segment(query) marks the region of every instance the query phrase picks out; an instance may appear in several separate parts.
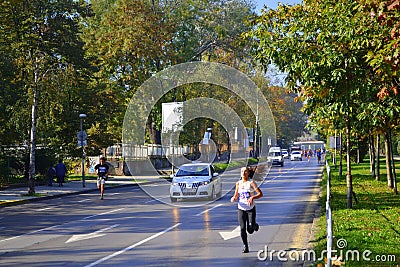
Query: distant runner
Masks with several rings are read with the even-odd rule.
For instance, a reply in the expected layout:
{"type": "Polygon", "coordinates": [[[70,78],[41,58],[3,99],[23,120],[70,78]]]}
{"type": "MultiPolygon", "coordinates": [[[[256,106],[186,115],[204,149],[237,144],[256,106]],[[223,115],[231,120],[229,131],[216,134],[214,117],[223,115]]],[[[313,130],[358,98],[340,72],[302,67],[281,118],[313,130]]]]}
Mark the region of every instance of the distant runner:
{"type": "Polygon", "coordinates": [[[100,191],[101,197],[102,200],[104,196],[104,189],[105,183],[108,178],[108,173],[109,167],[106,163],[105,165],[105,158],[103,157],[100,158],[100,163],[95,166],[95,171],[98,176],[97,181],[97,186],[100,191]]]}

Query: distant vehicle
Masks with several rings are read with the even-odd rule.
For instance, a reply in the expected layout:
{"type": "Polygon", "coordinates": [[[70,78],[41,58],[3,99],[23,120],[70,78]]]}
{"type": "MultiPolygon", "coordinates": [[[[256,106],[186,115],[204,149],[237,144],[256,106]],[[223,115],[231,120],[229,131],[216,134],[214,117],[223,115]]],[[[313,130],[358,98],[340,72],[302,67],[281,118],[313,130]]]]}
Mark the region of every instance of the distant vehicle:
{"type": "Polygon", "coordinates": [[[269,162],[273,165],[280,165],[282,168],[284,165],[284,160],[281,149],[280,147],[271,147],[268,154],[268,162],[269,162]]]}
{"type": "Polygon", "coordinates": [[[294,145],[290,147],[290,151],[297,151],[295,150],[301,151],[301,147],[299,146],[294,145]]]}
{"type": "Polygon", "coordinates": [[[293,161],[298,160],[302,161],[302,155],[301,151],[292,151],[291,154],[290,158],[292,162],[293,161]]]}
{"type": "Polygon", "coordinates": [[[289,153],[287,149],[282,149],[282,155],[284,159],[288,159],[290,157],[289,153]]]}
{"type": "Polygon", "coordinates": [[[171,202],[175,202],[179,199],[185,199],[206,198],[210,200],[220,198],[222,195],[222,184],[221,179],[217,172],[215,172],[214,168],[211,164],[207,163],[191,163],[182,165],[177,172],[173,177],[170,187],[170,196],[171,202]]]}

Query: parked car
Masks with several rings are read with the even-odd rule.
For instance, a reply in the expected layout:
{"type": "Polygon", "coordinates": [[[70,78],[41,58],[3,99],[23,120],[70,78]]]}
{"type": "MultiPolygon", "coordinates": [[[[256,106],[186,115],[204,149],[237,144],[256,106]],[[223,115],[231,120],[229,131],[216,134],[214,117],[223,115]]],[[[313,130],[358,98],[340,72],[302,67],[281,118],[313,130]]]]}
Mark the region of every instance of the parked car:
{"type": "Polygon", "coordinates": [[[175,175],[173,175],[172,181],[170,187],[170,196],[171,202],[175,202],[179,199],[185,199],[206,198],[210,200],[220,198],[222,195],[222,184],[221,179],[219,175],[214,169],[213,164],[205,163],[192,163],[188,164],[185,164],[181,166],[175,175]]]}
{"type": "Polygon", "coordinates": [[[295,161],[298,160],[302,161],[302,155],[301,151],[293,151],[292,150],[291,155],[290,157],[291,161],[295,161]]]}
{"type": "Polygon", "coordinates": [[[273,165],[280,165],[282,168],[284,165],[284,159],[282,155],[282,152],[280,147],[271,147],[268,154],[268,162],[269,162],[273,165]]]}

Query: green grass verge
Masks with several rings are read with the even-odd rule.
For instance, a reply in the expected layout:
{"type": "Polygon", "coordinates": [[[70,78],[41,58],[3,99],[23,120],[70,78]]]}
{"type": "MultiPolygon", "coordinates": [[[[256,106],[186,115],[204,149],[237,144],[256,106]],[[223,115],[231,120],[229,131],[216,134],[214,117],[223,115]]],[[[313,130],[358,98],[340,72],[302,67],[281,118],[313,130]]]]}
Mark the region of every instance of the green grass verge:
{"type": "MultiPolygon", "coordinates": [[[[231,161],[228,165],[228,163],[214,163],[213,165],[216,171],[218,172],[222,172],[226,170],[234,169],[245,166],[246,162],[246,160],[239,160],[235,161],[231,161]]],[[[258,162],[258,160],[253,158],[248,158],[247,165],[251,165],[259,163],[258,162]]]]}
{"type": "MultiPolygon", "coordinates": [[[[352,164],[353,189],[359,202],[356,204],[353,198],[353,209],[347,209],[346,190],[346,166],[344,162],[343,167],[343,174],[340,178],[338,170],[331,166],[331,201],[333,224],[333,232],[334,236],[333,245],[337,255],[343,252],[344,266],[400,266],[400,195],[394,195],[393,190],[387,187],[386,176],[386,170],[384,162],[381,163],[381,180],[377,181],[371,177],[369,170],[369,163],[352,164]],[[337,242],[341,239],[346,240],[347,246],[341,249],[337,242]]],[[[318,229],[313,241],[314,249],[318,255],[322,255],[322,251],[326,249],[326,220],[325,213],[326,187],[327,175],[325,171],[322,187],[323,191],[321,195],[320,201],[322,208],[322,213],[318,225],[318,229]]],[[[396,174],[399,175],[399,167],[400,163],[396,161],[396,174]]],[[[323,261],[319,261],[317,266],[322,266],[323,261]]]]}
{"type": "MultiPolygon", "coordinates": [[[[68,177],[66,177],[66,180],[71,181],[80,181],[82,180],[82,176],[81,174],[77,175],[73,174],[74,175],[68,175],[68,177]]],[[[97,175],[87,174],[85,174],[85,179],[90,180],[95,180],[97,179],[97,175]]]]}

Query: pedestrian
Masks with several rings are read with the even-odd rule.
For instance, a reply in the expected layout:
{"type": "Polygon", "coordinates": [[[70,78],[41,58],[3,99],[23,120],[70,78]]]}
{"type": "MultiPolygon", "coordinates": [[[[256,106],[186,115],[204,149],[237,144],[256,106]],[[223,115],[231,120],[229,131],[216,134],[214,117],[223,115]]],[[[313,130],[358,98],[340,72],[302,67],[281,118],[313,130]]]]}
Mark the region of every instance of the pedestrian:
{"type": "Polygon", "coordinates": [[[242,253],[248,253],[249,249],[247,237],[247,232],[251,234],[259,230],[259,226],[256,222],[256,209],[254,200],[259,198],[263,196],[262,192],[254,181],[250,180],[249,177],[250,171],[248,167],[241,167],[241,178],[236,184],[235,192],[232,198],[231,197],[231,202],[235,202],[238,198],[238,220],[240,227],[240,233],[243,244],[243,248],[242,253]],[[255,190],[256,196],[254,193],[255,190]]]}
{"type": "Polygon", "coordinates": [[[58,164],[56,164],[55,169],[56,173],[57,181],[59,185],[59,187],[63,186],[63,184],[65,181],[65,177],[67,174],[67,170],[66,166],[63,162],[62,159],[59,159],[58,164]]]}
{"type": "Polygon", "coordinates": [[[316,155],[317,153],[318,164],[322,163],[321,162],[322,153],[320,149],[317,149],[316,155]]]}
{"type": "Polygon", "coordinates": [[[49,168],[47,172],[48,184],[48,186],[52,186],[52,183],[54,178],[56,174],[56,171],[54,167],[53,168],[53,164],[50,164],[49,168]]]}
{"type": "Polygon", "coordinates": [[[104,193],[104,189],[105,183],[108,178],[108,173],[109,167],[105,162],[105,157],[102,156],[100,159],[100,163],[95,166],[95,171],[98,176],[97,181],[97,187],[100,191],[101,199],[103,199],[104,193]]]}

